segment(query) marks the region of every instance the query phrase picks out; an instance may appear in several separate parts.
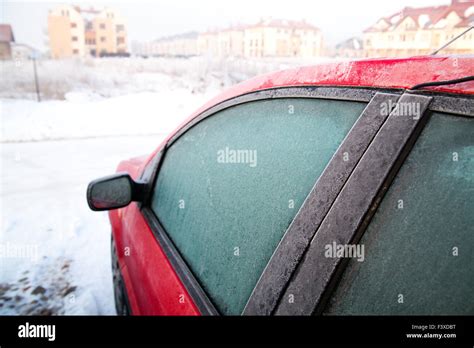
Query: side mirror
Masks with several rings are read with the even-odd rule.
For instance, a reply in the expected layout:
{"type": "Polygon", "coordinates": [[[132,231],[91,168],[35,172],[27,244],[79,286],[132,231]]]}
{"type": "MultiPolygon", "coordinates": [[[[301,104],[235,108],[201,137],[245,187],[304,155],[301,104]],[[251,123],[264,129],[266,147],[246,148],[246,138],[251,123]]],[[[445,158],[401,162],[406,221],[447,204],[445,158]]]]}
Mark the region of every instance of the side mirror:
{"type": "Polygon", "coordinates": [[[96,211],[110,210],[125,207],[133,201],[143,201],[145,189],[145,184],[140,182],[135,182],[128,173],[119,173],[113,175],[101,178],[93,181],[88,185],[87,192],[87,201],[91,210],[96,211]]]}

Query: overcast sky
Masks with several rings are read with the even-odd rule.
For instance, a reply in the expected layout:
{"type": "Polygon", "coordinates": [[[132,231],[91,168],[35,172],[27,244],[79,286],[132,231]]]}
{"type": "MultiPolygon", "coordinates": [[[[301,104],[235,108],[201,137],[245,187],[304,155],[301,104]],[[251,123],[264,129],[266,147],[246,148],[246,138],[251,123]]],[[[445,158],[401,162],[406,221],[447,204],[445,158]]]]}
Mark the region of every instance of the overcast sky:
{"type": "Polygon", "coordinates": [[[106,6],[117,9],[127,19],[129,40],[146,41],[165,36],[194,30],[198,31],[240,23],[252,23],[263,17],[294,19],[305,19],[321,29],[327,42],[332,45],[347,38],[358,35],[379,18],[399,11],[406,6],[415,7],[448,4],[451,0],[283,0],[160,0],[110,1],[100,0],[92,2],[88,1],[71,1],[67,0],[50,2],[36,1],[0,0],[0,22],[12,24],[16,41],[28,44],[40,49],[45,49],[47,45],[47,16],[48,10],[61,3],[75,4],[86,7],[93,6],[100,9],[106,6]]]}

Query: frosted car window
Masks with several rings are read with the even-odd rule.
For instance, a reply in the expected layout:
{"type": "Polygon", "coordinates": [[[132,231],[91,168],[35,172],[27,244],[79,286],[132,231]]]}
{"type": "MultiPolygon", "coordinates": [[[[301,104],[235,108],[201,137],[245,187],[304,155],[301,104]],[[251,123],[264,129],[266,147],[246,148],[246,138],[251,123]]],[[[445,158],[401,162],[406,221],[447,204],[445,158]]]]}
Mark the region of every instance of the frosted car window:
{"type": "Polygon", "coordinates": [[[240,314],[266,265],[281,238],[317,179],[364,108],[364,103],[310,99],[285,99],[256,101],[232,107],[207,118],[190,129],[173,144],[167,152],[159,173],[152,201],[153,210],[188,265],[212,301],[223,314],[240,314]]]}
{"type": "Polygon", "coordinates": [[[351,260],[326,310],[326,314],[356,315],[375,314],[424,315],[474,314],[474,119],[450,116],[435,112],[403,165],[361,240],[365,250],[365,261],[351,260]]]}

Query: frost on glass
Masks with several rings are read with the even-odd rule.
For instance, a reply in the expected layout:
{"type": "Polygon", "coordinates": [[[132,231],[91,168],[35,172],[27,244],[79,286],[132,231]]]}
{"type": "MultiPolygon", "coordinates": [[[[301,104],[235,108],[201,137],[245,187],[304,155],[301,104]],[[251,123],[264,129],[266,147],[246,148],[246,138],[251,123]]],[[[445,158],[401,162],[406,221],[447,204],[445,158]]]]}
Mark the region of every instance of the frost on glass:
{"type": "Polygon", "coordinates": [[[196,277],[222,314],[240,314],[244,307],[259,277],[284,233],[317,179],[364,108],[364,103],[307,99],[278,99],[269,101],[257,101],[229,108],[197,124],[176,141],[167,152],[159,174],[151,206],[165,229],[196,277]]]}
{"type": "Polygon", "coordinates": [[[387,193],[361,241],[365,246],[365,262],[351,260],[326,310],[326,314],[355,315],[378,314],[422,315],[474,314],[474,119],[451,116],[434,113],[387,193]]]}

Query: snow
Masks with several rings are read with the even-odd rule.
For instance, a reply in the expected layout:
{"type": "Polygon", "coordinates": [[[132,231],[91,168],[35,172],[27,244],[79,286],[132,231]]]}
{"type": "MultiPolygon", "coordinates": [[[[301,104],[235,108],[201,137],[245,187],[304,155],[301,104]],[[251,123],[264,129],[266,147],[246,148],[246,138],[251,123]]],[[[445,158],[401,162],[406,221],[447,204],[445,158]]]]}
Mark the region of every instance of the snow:
{"type": "MultiPolygon", "coordinates": [[[[218,89],[210,85],[200,92],[193,92],[192,86],[171,82],[171,75],[153,75],[154,82],[159,81],[160,87],[151,92],[148,85],[131,87],[125,84],[123,90],[107,90],[110,86],[99,85],[88,88],[73,86],[58,101],[53,94],[40,103],[29,98],[28,92],[20,89],[15,91],[12,84],[2,93],[9,93],[9,97],[0,99],[0,177],[0,315],[29,314],[115,314],[111,269],[110,244],[110,226],[107,214],[94,212],[88,208],[85,197],[87,184],[93,179],[113,173],[121,160],[150,153],[170,131],[192,112],[217,93],[218,89]]],[[[57,75],[50,79],[61,79],[57,75]]]]}
{"type": "Polygon", "coordinates": [[[5,62],[1,63],[0,97],[0,315],[27,314],[115,314],[111,269],[110,244],[110,226],[107,213],[90,212],[86,202],[86,187],[91,180],[114,173],[118,163],[124,159],[150,153],[170,131],[195,110],[224,88],[257,74],[298,65],[297,61],[271,60],[267,61],[233,60],[210,62],[198,58],[186,60],[170,59],[115,59],[43,61],[38,63],[42,102],[36,102],[31,72],[31,61],[5,62]]]}
{"type": "Polygon", "coordinates": [[[393,16],[390,20],[391,24],[395,24],[398,23],[401,17],[401,15],[397,15],[393,16]]]}
{"type": "Polygon", "coordinates": [[[418,24],[420,28],[425,28],[428,23],[430,22],[430,18],[428,14],[421,14],[418,19],[418,24]]]}
{"type": "MultiPolygon", "coordinates": [[[[158,93],[164,93],[177,90],[185,90],[192,94],[214,93],[251,77],[268,72],[296,66],[312,64],[328,60],[324,58],[302,60],[294,58],[270,58],[258,60],[229,58],[225,59],[207,59],[203,57],[195,57],[189,59],[167,58],[120,58],[88,59],[50,60],[38,61],[37,66],[39,86],[42,99],[57,100],[64,100],[69,92],[79,92],[108,98],[145,92],[158,93]]],[[[0,65],[0,98],[36,99],[32,61],[3,61],[0,65]]]]}
{"type": "Polygon", "coordinates": [[[467,8],[464,14],[465,17],[469,17],[474,14],[474,6],[469,6],[471,7],[467,8]]]}
{"type": "Polygon", "coordinates": [[[30,253],[21,258],[14,254],[1,258],[0,283],[9,284],[18,288],[3,295],[9,297],[22,296],[14,308],[5,308],[7,302],[3,301],[4,307],[0,309],[0,314],[33,314],[48,309],[58,314],[114,314],[110,257],[110,227],[107,214],[89,211],[85,197],[86,188],[89,181],[114,172],[118,161],[134,156],[151,152],[161,140],[161,136],[134,136],[91,139],[1,144],[2,177],[1,188],[1,232],[0,241],[3,246],[30,247],[30,253]],[[31,292],[39,286],[46,289],[46,298],[41,301],[31,292]],[[33,300],[39,301],[38,306],[29,312],[33,300]],[[66,296],[59,296],[73,287],[77,288],[66,296]],[[19,281],[26,277],[26,281],[19,281]]]}
{"type": "Polygon", "coordinates": [[[361,47],[359,40],[358,41],[355,37],[353,40],[353,45],[354,49],[358,50],[362,48],[361,47]]]}
{"type": "Polygon", "coordinates": [[[205,94],[193,94],[181,89],[159,93],[144,92],[108,98],[86,93],[67,93],[65,100],[50,100],[39,103],[29,100],[5,99],[1,101],[1,228],[0,243],[8,257],[0,257],[0,314],[114,314],[110,259],[110,227],[106,213],[96,213],[89,210],[85,197],[87,184],[93,179],[113,173],[121,160],[151,152],[167,134],[195,109],[210,97],[205,94]]]}
{"type": "Polygon", "coordinates": [[[67,139],[106,136],[129,135],[165,134],[171,131],[194,110],[202,104],[207,95],[199,94],[190,94],[187,90],[179,89],[172,91],[167,91],[160,93],[145,92],[109,98],[103,98],[99,96],[77,92],[66,94],[66,100],[50,100],[39,103],[31,100],[24,100],[4,99],[1,103],[1,124],[0,141],[7,142],[33,141],[67,139]]]}

